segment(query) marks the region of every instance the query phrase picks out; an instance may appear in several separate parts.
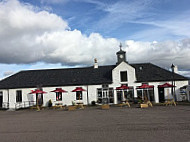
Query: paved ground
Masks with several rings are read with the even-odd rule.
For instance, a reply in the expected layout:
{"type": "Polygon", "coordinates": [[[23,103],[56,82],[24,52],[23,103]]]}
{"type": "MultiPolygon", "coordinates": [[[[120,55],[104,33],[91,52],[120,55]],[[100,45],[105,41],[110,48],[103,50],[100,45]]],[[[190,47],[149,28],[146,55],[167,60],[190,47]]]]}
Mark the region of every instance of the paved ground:
{"type": "Polygon", "coordinates": [[[178,107],[170,106],[166,107],[160,106],[155,106],[152,108],[145,109],[135,108],[125,108],[113,107],[108,110],[102,110],[95,108],[91,107],[84,110],[70,111],[46,110],[41,111],[37,112],[33,110],[24,110],[13,112],[4,111],[0,111],[0,142],[70,142],[78,142],[82,141],[87,142],[141,142],[145,141],[148,142],[190,142],[190,106],[176,106],[178,107]]]}

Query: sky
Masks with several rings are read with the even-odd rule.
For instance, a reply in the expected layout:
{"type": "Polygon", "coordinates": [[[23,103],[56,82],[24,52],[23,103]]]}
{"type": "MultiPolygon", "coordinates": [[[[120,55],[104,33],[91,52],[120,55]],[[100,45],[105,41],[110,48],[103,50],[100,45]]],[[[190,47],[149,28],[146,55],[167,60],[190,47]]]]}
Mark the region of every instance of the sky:
{"type": "Polygon", "coordinates": [[[116,53],[119,49],[120,42],[123,45],[122,49],[126,51],[128,63],[153,63],[165,69],[170,69],[172,63],[178,66],[179,73],[190,78],[190,11],[190,0],[112,0],[26,0],[0,0],[0,80],[6,77],[22,70],[77,67],[92,66],[96,57],[99,65],[112,65],[116,63],[116,53]]]}

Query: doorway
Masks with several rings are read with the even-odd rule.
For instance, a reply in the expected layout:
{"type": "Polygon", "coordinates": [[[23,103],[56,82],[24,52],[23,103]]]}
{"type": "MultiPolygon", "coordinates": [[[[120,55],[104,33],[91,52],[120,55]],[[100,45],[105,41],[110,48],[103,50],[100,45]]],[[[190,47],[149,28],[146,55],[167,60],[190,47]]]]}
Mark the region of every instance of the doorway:
{"type": "Polygon", "coordinates": [[[38,104],[40,106],[44,105],[43,104],[43,94],[36,94],[36,104],[38,104]]]}
{"type": "Polygon", "coordinates": [[[165,88],[158,88],[159,94],[159,102],[165,102],[164,89],[165,88]]]}
{"type": "Polygon", "coordinates": [[[122,99],[122,91],[117,91],[117,103],[121,103],[122,99]]]}

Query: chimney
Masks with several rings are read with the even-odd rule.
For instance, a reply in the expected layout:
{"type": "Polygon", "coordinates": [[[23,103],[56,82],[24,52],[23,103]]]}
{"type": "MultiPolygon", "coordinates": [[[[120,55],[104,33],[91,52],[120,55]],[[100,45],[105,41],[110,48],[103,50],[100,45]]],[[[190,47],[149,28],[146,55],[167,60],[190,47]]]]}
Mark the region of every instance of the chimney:
{"type": "Polygon", "coordinates": [[[174,73],[178,73],[178,67],[176,65],[174,68],[174,73]]]}
{"type": "Polygon", "coordinates": [[[96,57],[94,60],[94,69],[98,68],[98,65],[96,57]]]}

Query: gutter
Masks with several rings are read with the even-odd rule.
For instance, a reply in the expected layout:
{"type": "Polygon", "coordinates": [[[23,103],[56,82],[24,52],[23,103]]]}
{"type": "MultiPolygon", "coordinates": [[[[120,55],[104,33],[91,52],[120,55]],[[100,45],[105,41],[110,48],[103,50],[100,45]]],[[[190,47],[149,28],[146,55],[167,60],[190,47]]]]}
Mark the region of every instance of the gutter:
{"type": "Polygon", "coordinates": [[[87,86],[87,105],[89,105],[89,101],[88,90],[88,84],[87,86]]]}

